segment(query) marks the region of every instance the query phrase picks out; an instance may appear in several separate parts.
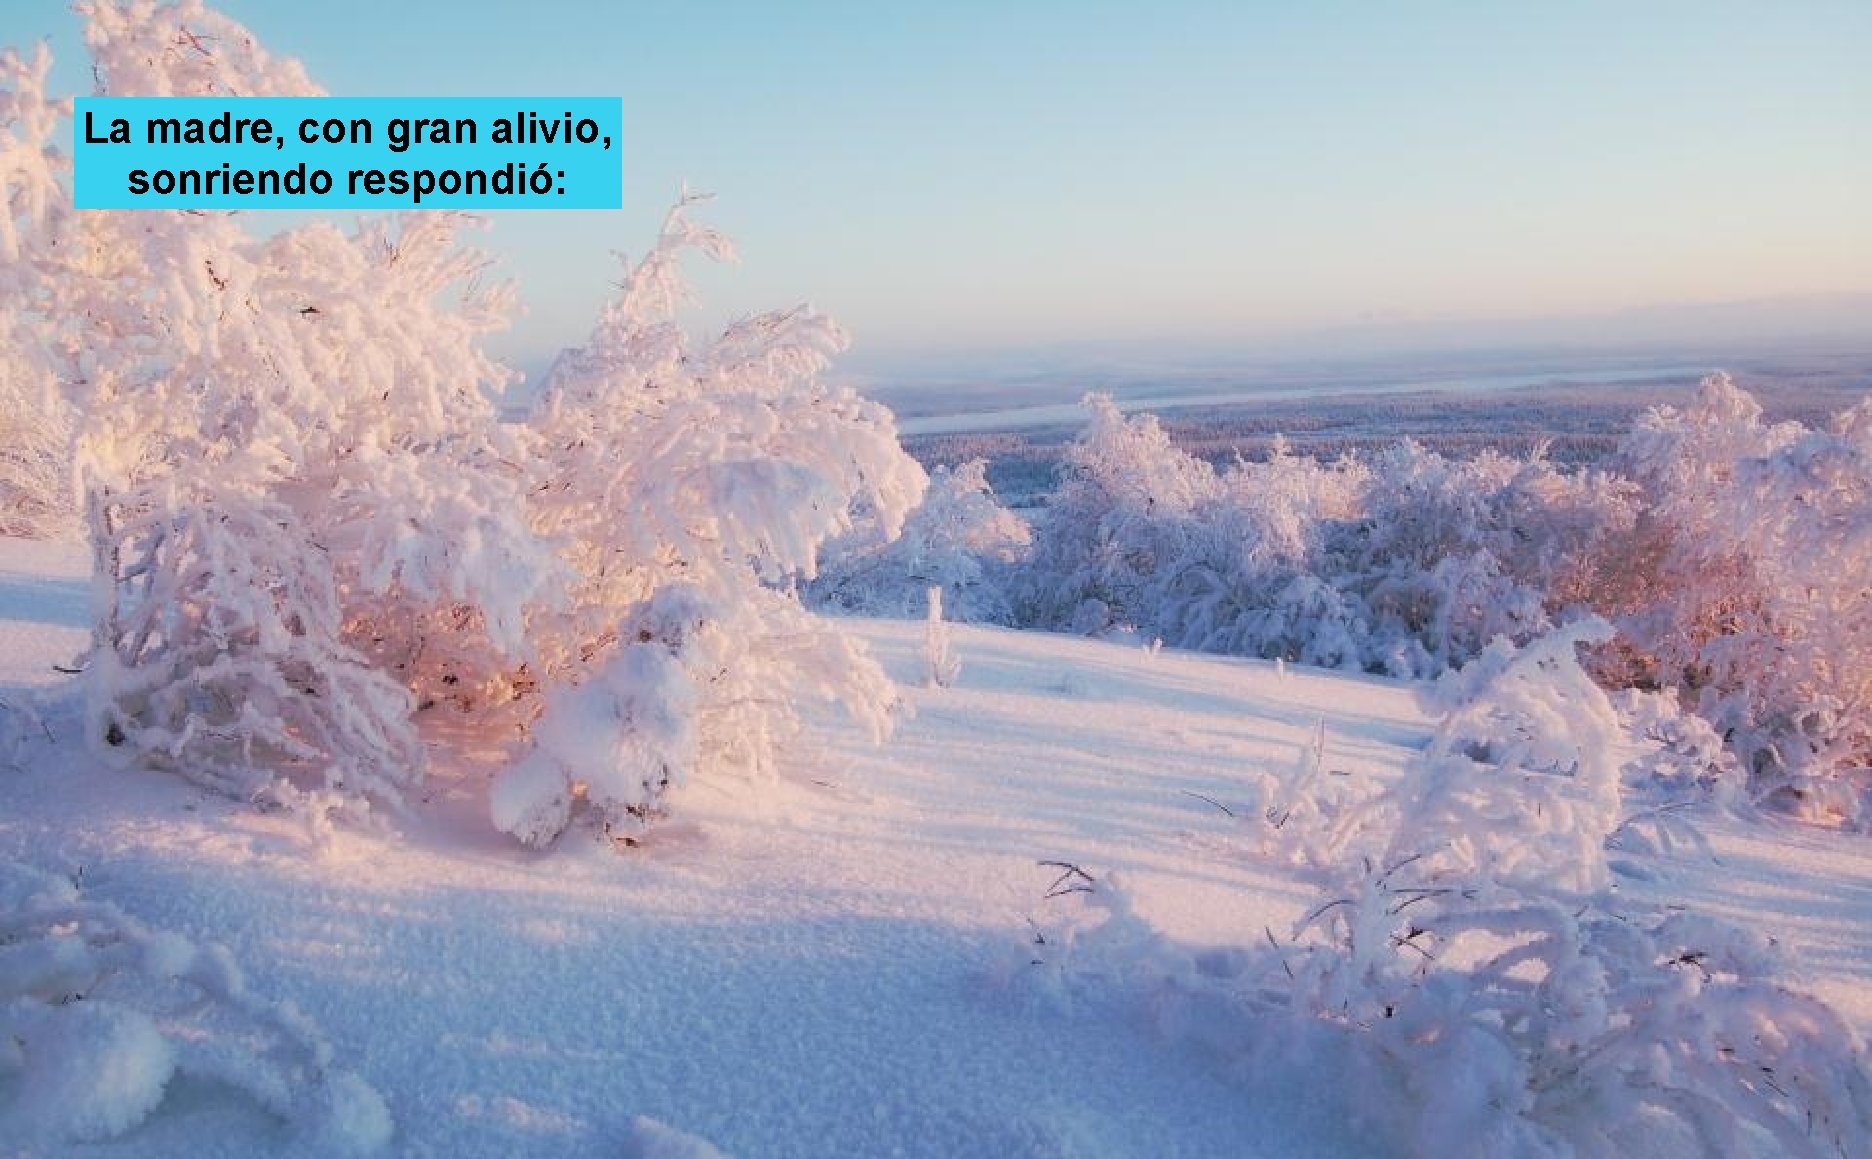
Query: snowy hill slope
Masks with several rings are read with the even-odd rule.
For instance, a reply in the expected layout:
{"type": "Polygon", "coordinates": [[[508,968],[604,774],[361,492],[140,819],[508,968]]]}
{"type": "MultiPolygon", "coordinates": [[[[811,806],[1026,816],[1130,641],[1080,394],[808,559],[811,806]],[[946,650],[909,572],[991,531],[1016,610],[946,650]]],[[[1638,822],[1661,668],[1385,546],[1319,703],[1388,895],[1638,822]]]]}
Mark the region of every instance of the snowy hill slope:
{"type": "MultiPolygon", "coordinates": [[[[541,855],[515,849],[467,807],[484,789],[438,777],[397,841],[348,830],[318,842],[297,822],[213,797],[174,778],[103,770],[82,753],[52,670],[84,642],[82,561],[72,550],[7,542],[0,557],[0,698],[51,694],[43,726],[22,736],[15,768],[0,768],[0,858],[64,877],[145,924],[230,948],[256,992],[293,1002],[320,1026],[339,1063],[380,1091],[396,1123],[395,1154],[690,1154],[659,1123],[739,1155],[1281,1155],[1387,1153],[1383,1124],[1360,1121],[1357,1095],[1326,1074],[1253,1070],[1118,1003],[1074,1000],[1030,983],[1030,938],[1052,920],[1050,860],[1123,875],[1141,916],[1183,944],[1243,945],[1292,926],[1316,896],[1302,880],[1250,857],[1236,817],[1246,770],[1290,767],[1325,725],[1327,764],[1348,772],[1396,770],[1431,737],[1432,724],[1405,686],[1035,634],[955,628],[959,686],[921,689],[923,627],[874,621],[859,628],[915,707],[892,742],[876,748],[835,722],[813,727],[779,786],[693,788],[643,847],[619,852],[579,838],[541,855]]],[[[1657,862],[1623,888],[1655,892],[1765,930],[1790,944],[1817,992],[1872,1026],[1872,862],[1859,841],[1811,831],[1723,823],[1713,833],[1720,862],[1657,862]]],[[[287,1141],[274,1120],[214,1084],[176,1083],[146,1122],[98,1152],[162,1155],[246,1154],[287,1141]]]]}

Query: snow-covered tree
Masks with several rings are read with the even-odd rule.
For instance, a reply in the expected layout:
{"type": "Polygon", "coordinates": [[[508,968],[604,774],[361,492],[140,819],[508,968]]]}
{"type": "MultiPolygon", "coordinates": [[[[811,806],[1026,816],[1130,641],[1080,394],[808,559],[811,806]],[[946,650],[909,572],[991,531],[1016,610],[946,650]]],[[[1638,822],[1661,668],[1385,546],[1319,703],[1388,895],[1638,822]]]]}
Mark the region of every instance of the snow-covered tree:
{"type": "Polygon", "coordinates": [[[965,622],[1011,624],[1014,619],[1005,588],[1012,570],[1023,557],[1032,537],[1027,522],[998,502],[986,477],[986,460],[976,459],[955,466],[934,468],[924,500],[905,518],[901,534],[890,539],[875,520],[863,519],[853,532],[829,542],[822,554],[818,574],[805,591],[810,606],[858,615],[912,618],[922,613],[929,585],[940,586],[948,617],[965,622]]]}

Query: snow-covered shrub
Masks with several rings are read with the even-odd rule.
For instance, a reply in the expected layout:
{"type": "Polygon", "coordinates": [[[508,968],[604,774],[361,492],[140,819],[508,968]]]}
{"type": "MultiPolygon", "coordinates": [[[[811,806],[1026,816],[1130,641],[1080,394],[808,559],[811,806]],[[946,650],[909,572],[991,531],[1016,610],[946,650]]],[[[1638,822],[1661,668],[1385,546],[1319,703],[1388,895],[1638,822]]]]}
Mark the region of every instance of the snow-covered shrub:
{"type": "Polygon", "coordinates": [[[1375,456],[1357,519],[1340,521],[1330,530],[1324,567],[1335,585],[1362,608],[1371,634],[1369,663],[1398,676],[1429,677],[1467,661],[1498,636],[1525,643],[1551,626],[1548,601],[1561,572],[1604,534],[1604,525],[1619,515],[1596,476],[1565,476],[1538,454],[1523,462],[1489,451],[1467,461],[1450,460],[1407,440],[1375,456]]]}
{"type": "Polygon", "coordinates": [[[1200,506],[1184,540],[1190,549],[1160,573],[1161,579],[1146,596],[1151,610],[1142,620],[1171,643],[1194,649],[1297,661],[1320,666],[1356,669],[1364,665],[1371,630],[1363,608],[1322,577],[1329,529],[1355,514],[1369,480],[1363,465],[1346,459],[1331,465],[1292,454],[1279,442],[1265,463],[1237,463],[1220,475],[1216,497],[1200,506]]]}
{"type": "MultiPolygon", "coordinates": [[[[507,462],[490,397],[512,377],[479,349],[479,336],[502,323],[510,295],[474,284],[480,261],[457,244],[461,218],[433,213],[345,232],[321,222],[257,238],[238,215],[165,211],[71,214],[43,208],[11,218],[28,261],[28,353],[54,375],[79,411],[76,464],[95,561],[95,644],[86,677],[93,743],[227,791],[250,792],[278,772],[346,793],[383,792],[423,775],[409,719],[412,704],[453,696],[524,660],[521,607],[548,580],[550,558],[531,548],[519,478],[507,462]]],[[[147,94],[316,92],[295,63],[272,60],[243,29],[192,0],[86,6],[87,38],[101,90],[147,94]]],[[[62,192],[70,162],[44,137],[12,142],[6,159],[38,158],[62,192]]],[[[10,100],[47,106],[43,93],[16,82],[10,100]]]]}
{"type": "Polygon", "coordinates": [[[1653,410],[1641,418],[1620,449],[1621,466],[1640,484],[1651,503],[1624,553],[1627,582],[1602,594],[1601,604],[1618,619],[1627,646],[1626,667],[1610,676],[1678,690],[1684,701],[1723,735],[1747,772],[1752,793],[1793,805],[1808,816],[1863,826],[1872,822],[1872,603],[1872,399],[1843,412],[1826,431],[1764,422],[1760,406],[1725,374],[1706,379],[1694,406],[1653,410]]]}
{"type": "Polygon", "coordinates": [[[933,471],[923,502],[905,517],[901,534],[889,539],[872,520],[862,520],[855,531],[830,541],[822,552],[818,573],[805,590],[810,607],[858,615],[913,619],[922,613],[927,586],[940,585],[949,617],[962,622],[1012,624],[1014,616],[1004,589],[1010,569],[1023,557],[1032,537],[1027,523],[997,501],[986,477],[986,460],[974,459],[951,468],[939,466],[933,471]]]}
{"type": "Polygon", "coordinates": [[[1872,1065],[1853,1026],[1824,1004],[1782,982],[1787,966],[1763,937],[1693,913],[1630,910],[1611,889],[1604,847],[1623,824],[1618,759],[1621,724],[1606,695],[1588,679],[1575,652],[1610,636],[1605,623],[1588,620],[1518,649],[1501,640],[1433,693],[1450,710],[1432,743],[1394,783],[1312,822],[1314,862],[1327,868],[1324,896],[1288,933],[1243,947],[1181,947],[1151,928],[1116,882],[1079,869],[1048,894],[1083,907],[1079,916],[1038,928],[1024,949],[1044,994],[1126,993],[1163,1028],[1241,1058],[1285,1059],[1327,1033],[1338,1037],[1336,1069],[1357,1092],[1357,1109],[1400,1151],[1413,1154],[1622,1155],[1642,1140],[1701,1153],[1852,1154],[1872,1129],[1872,1065]]]}
{"type": "Polygon", "coordinates": [[[1477,876],[1508,886],[1585,895],[1604,888],[1610,880],[1603,844],[1623,819],[1618,748],[1625,737],[1616,710],[1578,662],[1577,648],[1608,639],[1612,631],[1603,621],[1587,620],[1553,632],[1522,649],[1499,639],[1466,667],[1445,677],[1428,695],[1446,711],[1429,746],[1409,762],[1402,777],[1338,819],[1333,857],[1338,864],[1413,862],[1422,871],[1477,876]]]}
{"type": "MultiPolygon", "coordinates": [[[[818,377],[844,336],[809,308],[757,316],[699,343],[680,327],[679,251],[694,245],[724,257],[727,243],[676,209],[583,348],[561,357],[528,423],[502,423],[494,401],[518,376],[486,353],[484,335],[506,324],[513,298],[458,241],[467,219],[451,213],[413,213],[344,231],[321,221],[255,237],[239,214],[68,212],[70,172],[39,64],[0,69],[0,160],[8,282],[0,338],[23,349],[32,382],[55,382],[79,414],[74,461],[96,564],[89,737],[107,752],[171,769],[223,791],[333,800],[389,799],[425,775],[417,722],[456,759],[523,759],[495,801],[500,816],[536,841],[557,797],[596,804],[607,822],[656,814],[664,786],[699,768],[769,770],[803,703],[835,699],[879,733],[894,694],[862,650],[784,593],[862,508],[888,537],[923,493],[925,475],[898,447],[890,412],[818,377]],[[568,730],[592,715],[611,721],[604,779],[595,753],[569,753],[568,730]],[[544,712],[541,741],[529,758],[527,732],[544,712]]],[[[269,57],[242,28],[193,0],[102,1],[82,7],[100,88],[112,94],[314,93],[298,64],[269,57]]]]}
{"type": "Polygon", "coordinates": [[[1650,692],[1625,688],[1611,694],[1625,730],[1632,736],[1652,743],[1639,756],[1624,767],[1627,787],[1681,797],[1693,795],[1724,807],[1736,803],[1744,786],[1740,764],[1712,726],[1705,719],[1685,710],[1676,692],[1650,692]]]}
{"type": "Polygon", "coordinates": [[[854,512],[864,508],[887,536],[896,534],[927,484],[924,472],[899,448],[890,412],[818,377],[845,337],[830,320],[805,308],[746,319],[707,344],[694,343],[677,322],[688,294],[677,264],[685,248],[728,257],[727,240],[689,219],[687,198],[668,215],[658,245],[632,269],[584,348],[562,354],[526,427],[529,504],[537,531],[555,543],[574,581],[559,605],[539,608],[527,621],[536,671],[550,682],[540,750],[505,773],[495,785],[497,824],[537,843],[571,820],[562,804],[584,798],[611,828],[657,815],[665,792],[697,769],[770,774],[779,744],[800,727],[800,704],[836,702],[880,736],[888,730],[895,689],[858,643],[808,613],[783,587],[813,572],[822,544],[853,527],[854,512]],[[603,779],[593,780],[600,754],[570,752],[584,724],[591,725],[594,749],[620,754],[603,779]]]}
{"type": "MultiPolygon", "coordinates": [[[[70,416],[61,399],[49,392],[38,392],[29,397],[16,384],[0,381],[0,536],[47,538],[68,534],[76,525],[70,494],[68,460],[70,416]]],[[[7,342],[0,338],[0,380],[6,377],[7,342]]]]}
{"type": "Polygon", "coordinates": [[[1329,740],[1326,720],[1322,715],[1307,742],[1299,745],[1285,770],[1276,765],[1240,770],[1227,800],[1213,802],[1227,810],[1248,852],[1264,860],[1317,870],[1329,870],[1347,855],[1346,842],[1384,788],[1373,777],[1330,766],[1327,754],[1329,740]]]}
{"type": "Polygon", "coordinates": [[[305,771],[324,787],[395,800],[423,771],[422,749],[411,720],[412,693],[346,643],[334,559],[308,536],[296,512],[281,503],[238,493],[223,499],[195,486],[186,501],[151,487],[140,510],[114,505],[94,517],[108,547],[103,574],[114,601],[112,618],[88,658],[92,725],[108,746],[237,798],[292,792],[274,781],[283,773],[305,771]]]}
{"type": "Polygon", "coordinates": [[[1109,400],[1093,398],[1093,420],[1067,454],[1067,475],[1042,524],[1016,600],[1022,622],[1083,632],[1127,625],[1181,647],[1425,678],[1468,661],[1498,635],[1522,644],[1542,633],[1587,584],[1596,551],[1633,521],[1630,488],[1599,472],[1565,473],[1538,454],[1524,461],[1488,452],[1468,462],[1449,460],[1407,441],[1366,461],[1323,462],[1293,455],[1279,442],[1265,463],[1237,462],[1221,472],[1177,449],[1151,416],[1123,418],[1109,400]]]}
{"type": "Polygon", "coordinates": [[[68,218],[60,177],[65,165],[54,146],[58,117],[68,112],[68,102],[48,100],[44,91],[52,57],[42,45],[31,59],[0,47],[0,159],[0,250],[0,536],[48,537],[76,528],[71,476],[72,409],[59,390],[52,362],[37,346],[33,337],[40,289],[31,265],[39,256],[36,233],[45,222],[68,218]]]}
{"type": "Polygon", "coordinates": [[[617,643],[596,653],[582,674],[549,692],[528,753],[495,779],[491,797],[495,825],[531,845],[548,844],[583,814],[614,839],[628,844],[666,810],[665,796],[701,774],[723,783],[752,783],[773,776],[781,747],[801,727],[800,708],[815,703],[841,707],[876,740],[889,734],[898,693],[858,642],[813,617],[784,593],[758,588],[729,603],[710,603],[700,589],[678,583],[665,585],[620,621],[617,643]]]}
{"type": "Polygon", "coordinates": [[[1411,1111],[1413,1146],[1431,1153],[1471,1145],[1485,1152],[1538,1153],[1566,1146],[1588,1154],[1619,1152],[1623,1131],[1647,1119],[1667,1118],[1701,1147],[1754,1131],[1793,1153],[1825,1151],[1862,1134],[1872,1119],[1865,1055],[1850,1028],[1826,1006],[1779,985],[1777,963],[1759,938],[1708,918],[1628,912],[1614,900],[1605,848],[1626,824],[1618,755],[1626,736],[1615,708],[1578,662],[1577,650],[1610,639],[1610,625],[1588,619],[1518,649],[1500,640],[1462,670],[1444,678],[1431,696],[1449,710],[1429,748],[1409,764],[1402,779],[1362,810],[1346,844],[1348,872],[1294,932],[1297,942],[1261,973],[1298,1015],[1327,1018],[1366,1037],[1411,1111]]]}
{"type": "Polygon", "coordinates": [[[1327,1019],[1366,1042],[1408,1149],[1421,1154],[1625,1154],[1635,1129],[1710,1154],[1761,1150],[1814,1155],[1845,1153],[1872,1128],[1872,1089],[1865,1050],[1850,1024],[1821,1002],[1779,984],[1780,965],[1764,939],[1725,923],[1686,914],[1648,915],[1425,875],[1403,862],[1367,872],[1352,893],[1316,909],[1253,981],[1269,1009],[1300,1020],[1327,1019]]]}
{"type": "Polygon", "coordinates": [[[381,1096],[358,1077],[333,1065],[333,1051],[314,1025],[290,1003],[273,1003],[252,993],[233,959],[222,946],[198,946],[175,934],[151,929],[111,905],[84,900],[70,883],[19,864],[0,862],[0,1135],[15,1144],[57,1145],[122,1137],[158,1110],[176,1076],[211,1082],[241,1094],[286,1124],[295,1142],[321,1154],[362,1154],[381,1150],[393,1130],[381,1096]]]}
{"type": "Polygon", "coordinates": [[[1018,976],[1057,1009],[1089,1004],[1149,1019],[1160,1031],[1244,1065],[1289,1069],[1296,1055],[1332,1067],[1348,1110],[1385,1149],[1413,1155],[1628,1155],[1642,1142],[1665,1153],[1851,1155],[1872,1129],[1872,1062],[1857,1031],[1831,1007],[1782,983],[1786,963],[1764,938],[1721,921],[1684,913],[1634,913],[1514,891],[1465,888],[1413,876],[1414,865],[1369,868],[1348,890],[1305,915],[1290,940],[1273,935],[1247,946],[1187,946],[1164,935],[1137,911],[1118,875],[1086,875],[1075,890],[1054,895],[1055,913],[1023,941],[1018,976]]]}
{"type": "Polygon", "coordinates": [[[1089,395],[1084,402],[1093,414],[1087,428],[1066,451],[1063,482],[1051,499],[1016,596],[1017,612],[1022,624],[1087,632],[1118,625],[1145,626],[1152,607],[1151,588],[1190,551],[1189,537],[1197,530],[1194,517],[1201,504],[1215,495],[1219,486],[1213,468],[1176,448],[1154,416],[1124,417],[1109,396],[1089,395]]]}
{"type": "Polygon", "coordinates": [[[1278,454],[1262,479],[1251,479],[1245,467],[1219,475],[1214,468],[1176,448],[1154,415],[1123,416],[1108,397],[1087,397],[1092,420],[1066,453],[1062,484],[1051,498],[1017,588],[1017,613],[1022,623],[1085,633],[1131,626],[1180,647],[1260,655],[1276,639],[1293,648],[1306,648],[1309,632],[1285,614],[1309,603],[1313,590],[1292,581],[1309,574],[1318,546],[1320,518],[1343,505],[1343,485],[1315,462],[1278,454]]]}
{"type": "Polygon", "coordinates": [[[319,773],[325,788],[371,790],[421,777],[420,750],[408,740],[413,703],[498,703],[504,675],[526,659],[523,607],[551,581],[553,564],[528,530],[519,482],[504,462],[488,392],[506,378],[474,345],[493,302],[473,303],[466,318],[443,301],[474,270],[455,249],[456,221],[437,215],[345,235],[321,223],[256,242],[225,221],[206,228],[179,217],[141,231],[147,275],[174,297],[149,309],[191,320],[168,329],[100,324],[93,378],[113,385],[91,393],[79,449],[95,563],[96,659],[86,674],[94,707],[92,735],[221,787],[230,746],[272,750],[288,734],[298,742],[292,764],[319,773]],[[243,702],[239,685],[273,687],[278,694],[243,702]],[[237,291],[250,309],[230,311],[215,300],[237,291]]]}
{"type": "Polygon", "coordinates": [[[953,685],[960,675],[961,667],[959,658],[955,653],[947,622],[944,618],[943,587],[932,586],[927,589],[926,633],[925,638],[926,684],[931,687],[947,687],[953,685]]]}
{"type": "Polygon", "coordinates": [[[1585,895],[1608,884],[1605,842],[1624,820],[1620,756],[1628,738],[1620,716],[1578,661],[1578,649],[1605,640],[1612,631],[1604,622],[1588,618],[1519,648],[1500,638],[1471,663],[1424,690],[1424,699],[1443,716],[1430,742],[1395,781],[1332,766],[1324,717],[1288,768],[1245,769],[1230,808],[1257,855],[1322,872],[1332,881],[1348,865],[1408,860],[1450,872],[1488,873],[1493,880],[1585,895]]]}
{"type": "Polygon", "coordinates": [[[533,749],[495,782],[490,800],[494,825],[529,845],[545,845],[564,831],[580,802],[598,812],[607,831],[628,842],[658,807],[664,794],[696,764],[698,749],[695,722],[696,687],[680,656],[659,642],[632,642],[621,646],[607,664],[583,683],[551,698],[542,719],[533,728],[533,749]]]}
{"type": "Polygon", "coordinates": [[[1369,612],[1374,640],[1389,653],[1383,665],[1397,676],[1431,676],[1477,652],[1496,635],[1523,639],[1545,627],[1539,596],[1513,583],[1484,544],[1494,517],[1492,501],[1513,470],[1513,463],[1489,452],[1469,463],[1454,462],[1406,441],[1376,455],[1359,522],[1340,525],[1331,550],[1339,587],[1355,591],[1369,612]]]}
{"type": "Polygon", "coordinates": [[[18,309],[8,304],[6,261],[0,257],[0,537],[50,538],[75,532],[77,524],[73,501],[70,461],[74,422],[72,409],[40,366],[27,354],[18,309]]]}

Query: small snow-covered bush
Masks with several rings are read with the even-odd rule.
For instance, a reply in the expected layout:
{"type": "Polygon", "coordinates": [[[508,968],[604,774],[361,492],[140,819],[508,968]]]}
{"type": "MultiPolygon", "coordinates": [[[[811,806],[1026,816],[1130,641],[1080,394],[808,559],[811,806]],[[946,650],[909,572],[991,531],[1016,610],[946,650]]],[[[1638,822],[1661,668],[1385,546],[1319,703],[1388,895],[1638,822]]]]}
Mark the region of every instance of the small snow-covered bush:
{"type": "Polygon", "coordinates": [[[607,828],[625,839],[657,809],[664,794],[696,763],[695,684],[677,654],[658,642],[632,642],[621,647],[607,664],[583,684],[550,700],[542,720],[534,727],[532,751],[495,781],[491,803],[495,826],[530,845],[547,844],[568,826],[575,805],[581,802],[596,810],[607,828]]]}
{"type": "Polygon", "coordinates": [[[583,814],[616,840],[628,843],[666,811],[666,796],[704,773],[724,784],[753,784],[774,775],[779,750],[801,725],[799,709],[812,704],[840,706],[877,740],[889,734],[898,692],[858,643],[802,610],[794,599],[763,588],[734,603],[711,604],[697,589],[667,585],[620,623],[620,643],[575,682],[562,685],[548,697],[528,754],[496,778],[491,795],[495,826],[534,846],[549,843],[583,814]],[[774,681],[783,681],[784,697],[776,694],[774,681]]]}
{"type": "Polygon", "coordinates": [[[1367,872],[1351,893],[1314,911],[1256,979],[1270,1011],[1339,1025],[1367,1044],[1410,1149],[1423,1153],[1623,1155],[1635,1129],[1657,1136],[1670,1121],[1676,1141],[1706,1152],[1845,1153],[1872,1128],[1872,1086],[1864,1047],[1850,1025],[1823,1003],[1779,984],[1780,965],[1764,939],[1720,921],[1683,914],[1654,916],[1431,875],[1402,863],[1367,872]]]}
{"type": "Polygon", "coordinates": [[[1610,639],[1612,629],[1602,621],[1590,620],[1560,629],[1519,650],[1499,638],[1480,658],[1447,677],[1437,692],[1450,708],[1427,749],[1407,766],[1405,776],[1385,794],[1383,832],[1391,834],[1391,844],[1378,858],[1387,864],[1411,857],[1440,872],[1485,875],[1489,880],[1518,888],[1587,895],[1610,884],[1603,843],[1622,821],[1621,767],[1616,753],[1624,735],[1615,709],[1578,663],[1577,647],[1610,639]]]}
{"type": "MultiPolygon", "coordinates": [[[[53,397],[41,396],[30,401],[21,401],[0,383],[0,536],[48,538],[69,534],[76,526],[66,465],[68,415],[53,397]]],[[[7,357],[0,342],[0,359],[7,357]]]]}
{"type": "Polygon", "coordinates": [[[955,653],[947,622],[944,617],[943,588],[933,585],[927,591],[926,631],[925,640],[926,684],[931,687],[949,687],[960,677],[961,666],[959,658],[955,653]]]}
{"type": "Polygon", "coordinates": [[[1327,759],[1328,733],[1326,718],[1320,718],[1308,742],[1298,746],[1287,770],[1276,767],[1249,768],[1238,774],[1235,800],[1221,804],[1234,818],[1249,851],[1258,857],[1289,865],[1319,870],[1334,867],[1346,856],[1346,845],[1383,789],[1373,778],[1329,767],[1327,759]]]}
{"type": "Polygon", "coordinates": [[[286,1124],[296,1141],[325,1154],[363,1154],[381,1150],[393,1130],[382,1098],[357,1076],[333,1065],[333,1051],[312,1023],[291,1005],[258,998],[227,951],[149,928],[109,904],[86,901],[70,883],[15,863],[0,862],[0,1135],[17,1144],[57,1144],[114,1139],[132,1131],[160,1107],[177,1076],[211,1082],[237,1092],[286,1124]]]}
{"type": "Polygon", "coordinates": [[[1685,710],[1674,690],[1656,693],[1627,688],[1611,694],[1627,733],[1653,743],[1625,769],[1626,784],[1637,791],[1704,798],[1720,806],[1734,805],[1741,797],[1744,781],[1739,761],[1724,744],[1722,738],[1705,719],[1685,710]]]}
{"type": "Polygon", "coordinates": [[[1324,871],[1327,881],[1338,880],[1347,865],[1409,863],[1444,874],[1480,874],[1510,886],[1587,896],[1610,882],[1604,844],[1624,819],[1619,752],[1626,738],[1619,714],[1579,663],[1578,648],[1608,639],[1611,628],[1591,618],[1551,633],[1522,648],[1499,638],[1475,660],[1424,691],[1424,698],[1445,714],[1430,742],[1394,782],[1367,775],[1329,775],[1325,767],[1325,725],[1286,778],[1263,772],[1251,778],[1256,806],[1245,812],[1260,853],[1324,871]]]}
{"type": "Polygon", "coordinates": [[[1449,712],[1433,741],[1396,783],[1352,791],[1331,810],[1293,819],[1327,881],[1322,899],[1282,938],[1239,947],[1183,948],[1152,929],[1117,883],[1078,869],[1048,895],[1078,903],[1082,914],[1038,931],[1024,949],[1046,994],[1127,994],[1162,1027],[1237,1057],[1277,1060],[1336,1035],[1339,1069],[1362,1115],[1395,1147],[1410,1154],[1624,1155],[1643,1140],[1675,1150],[1730,1154],[1851,1155],[1872,1130],[1872,1063],[1854,1027],[1822,1002],[1785,985],[1786,964],[1764,938],[1707,916],[1631,909],[1612,890],[1604,849],[1622,825],[1619,717],[1574,654],[1611,634],[1604,622],[1586,621],[1518,649],[1500,640],[1435,691],[1449,712]]]}
{"type": "Polygon", "coordinates": [[[818,574],[805,589],[808,604],[818,609],[860,615],[911,619],[922,614],[927,587],[940,585],[948,617],[964,622],[1010,624],[1014,618],[1005,589],[1011,569],[1023,558],[1031,539],[1030,527],[1020,517],[999,504],[986,478],[986,460],[974,459],[953,467],[935,467],[922,503],[905,517],[901,534],[890,539],[873,520],[862,521],[855,531],[830,541],[822,552],[818,574]]]}

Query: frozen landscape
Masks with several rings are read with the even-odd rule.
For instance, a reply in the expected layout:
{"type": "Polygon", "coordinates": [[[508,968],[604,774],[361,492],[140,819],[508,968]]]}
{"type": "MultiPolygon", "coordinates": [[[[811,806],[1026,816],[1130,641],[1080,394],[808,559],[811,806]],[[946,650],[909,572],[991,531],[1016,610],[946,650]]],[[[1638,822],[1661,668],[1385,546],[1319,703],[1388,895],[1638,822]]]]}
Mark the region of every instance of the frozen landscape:
{"type": "MultiPolygon", "coordinates": [[[[959,356],[886,375],[842,365],[847,333],[811,305],[699,320],[690,278],[736,250],[686,186],[645,247],[587,290],[605,299],[584,333],[529,378],[495,344],[521,307],[457,212],[257,221],[244,211],[72,209],[71,105],[44,46],[0,55],[0,1156],[1142,1156],[1872,1156],[1872,359],[1858,292],[1593,315],[1607,343],[1569,346],[1536,322],[1489,349],[1434,345],[1456,332],[1432,322],[1387,355],[1360,348],[1372,327],[1260,351],[1107,344],[984,365],[959,356]]],[[[316,97],[309,71],[201,0],[102,0],[77,7],[91,81],[100,93],[316,97]]]]}
{"type": "MultiPolygon", "coordinates": [[[[644,1118],[741,1155],[1351,1155],[1411,1151],[1395,1087],[1353,1084],[1332,1054],[1188,962],[1263,951],[1320,902],[1318,877],[1268,855],[1254,823],[1258,777],[1303,767],[1323,725],[1325,763],[1334,771],[1390,782],[1431,739],[1436,721],[1406,685],[1111,643],[956,626],[961,675],[953,687],[922,688],[922,626],[869,621],[857,626],[916,709],[884,747],[823,723],[758,801],[697,788],[674,821],[628,852],[589,837],[536,855],[498,841],[473,816],[485,783],[444,780],[387,834],[341,830],[315,838],[301,821],[206,793],[175,778],[105,769],[85,751],[53,670],[85,643],[82,553],[10,542],[0,566],[0,689],[11,704],[36,689],[51,704],[4,772],[0,848],[13,900],[25,869],[82,887],[82,897],[198,943],[226,945],[258,995],[309,1015],[342,1067],[383,1096],[397,1154],[709,1154],[699,1143],[671,1144],[644,1118]],[[1046,898],[1062,871],[1039,862],[1069,863],[1124,887],[1136,923],[1128,944],[1053,949],[1087,921],[1080,894],[1046,898]]],[[[1732,921],[1780,951],[1777,981],[1825,998],[1860,1033],[1872,1026],[1872,867],[1859,836],[1710,812],[1698,818],[1710,846],[1615,856],[1611,890],[1629,908],[1660,907],[1732,921]]],[[[331,1137],[305,1138],[232,1085],[181,1075],[133,1131],[84,1151],[165,1156],[328,1151],[331,1137]]],[[[111,1114],[109,1089],[64,1104],[17,1081],[1,1087],[10,1153],[67,1153],[32,1140],[90,1107],[111,1114]]],[[[1815,1143],[1815,1154],[1862,1154],[1863,1137],[1815,1143]]]]}

